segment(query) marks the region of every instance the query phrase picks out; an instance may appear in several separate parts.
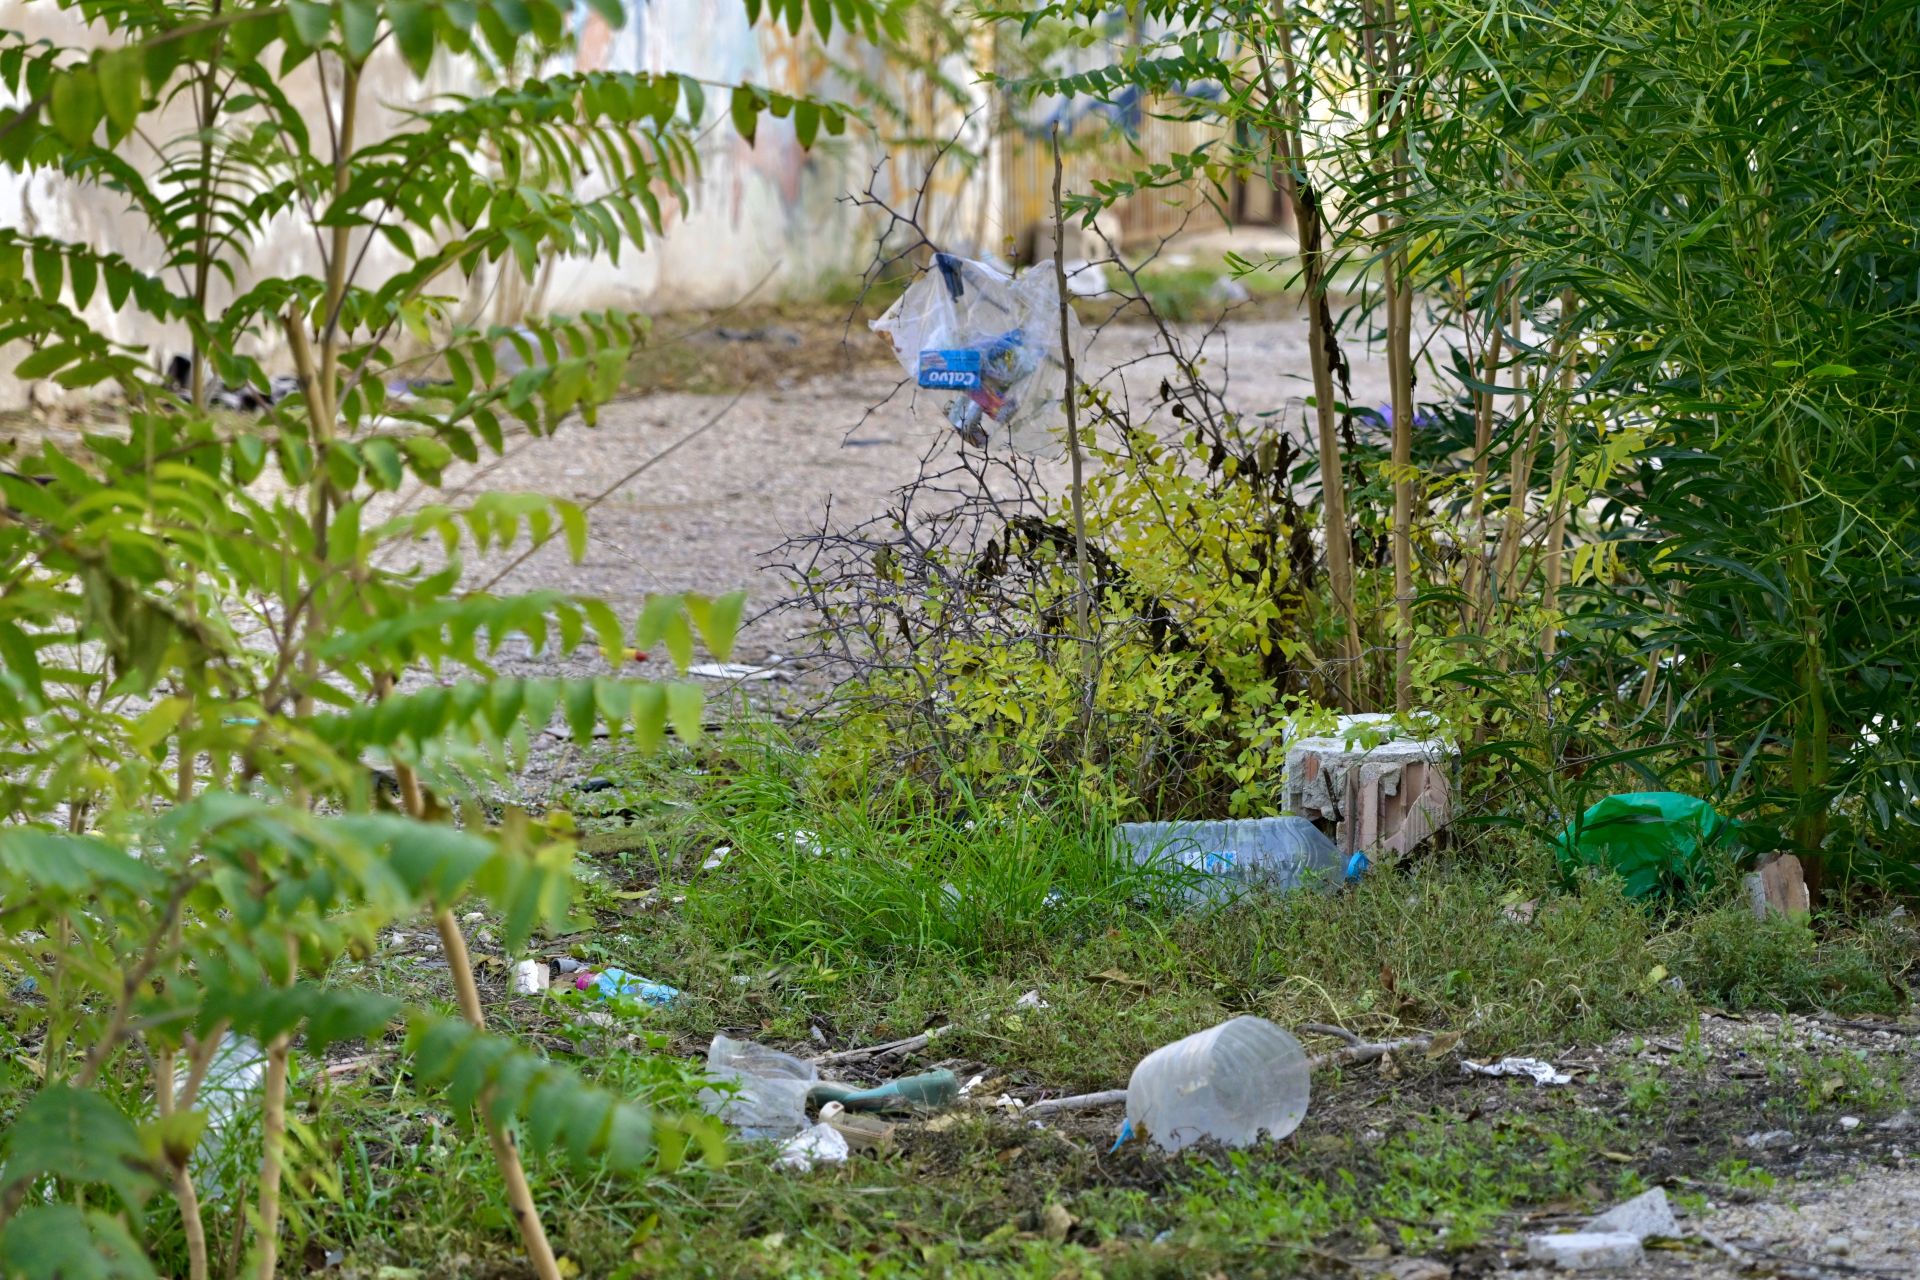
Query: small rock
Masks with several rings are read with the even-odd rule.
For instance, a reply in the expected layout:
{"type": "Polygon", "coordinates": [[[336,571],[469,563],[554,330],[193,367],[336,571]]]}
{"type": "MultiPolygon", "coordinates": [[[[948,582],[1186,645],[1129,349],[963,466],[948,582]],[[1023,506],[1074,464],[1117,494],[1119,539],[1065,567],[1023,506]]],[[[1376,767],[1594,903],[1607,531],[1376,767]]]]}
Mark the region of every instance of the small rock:
{"type": "Polygon", "coordinates": [[[1755,1150],[1768,1150],[1790,1145],[1795,1137],[1789,1130],[1774,1130],[1749,1134],[1741,1141],[1749,1148],[1755,1150]]]}
{"type": "Polygon", "coordinates": [[[1851,1252],[1852,1247],[1851,1242],[1845,1235],[1836,1234],[1828,1237],[1824,1245],[1826,1252],[1837,1255],[1845,1255],[1851,1252]]]}
{"type": "Polygon", "coordinates": [[[1436,1260],[1425,1258],[1404,1258],[1395,1262],[1388,1270],[1387,1275],[1393,1280],[1450,1280],[1452,1268],[1436,1260]]]}
{"type": "Polygon", "coordinates": [[[1902,1110],[1889,1117],[1877,1126],[1882,1131],[1902,1131],[1916,1127],[1916,1118],[1914,1112],[1910,1110],[1902,1110]]]}
{"type": "Polygon", "coordinates": [[[1050,1241],[1059,1243],[1065,1240],[1075,1221],[1074,1217],[1063,1207],[1056,1203],[1050,1203],[1041,1212],[1041,1222],[1042,1234],[1050,1241]]]}
{"type": "Polygon", "coordinates": [[[1626,1233],[1641,1241],[1654,1237],[1677,1238],[1681,1233],[1663,1188],[1656,1188],[1622,1203],[1591,1220],[1586,1230],[1591,1233],[1626,1233]]]}
{"type": "Polygon", "coordinates": [[[1850,1131],[1858,1128],[1861,1124],[1861,1120],[1853,1116],[1841,1116],[1839,1122],[1840,1126],[1844,1130],[1850,1131]]]}
{"type": "Polygon", "coordinates": [[[478,923],[484,919],[484,913],[476,910],[465,914],[462,918],[464,923],[471,924],[478,923]]]}
{"type": "Polygon", "coordinates": [[[1532,1261],[1544,1263],[1570,1270],[1590,1270],[1618,1268],[1636,1265],[1644,1259],[1644,1251],[1640,1240],[1627,1232],[1578,1232],[1533,1236],[1528,1243],[1528,1258],[1532,1261]]]}

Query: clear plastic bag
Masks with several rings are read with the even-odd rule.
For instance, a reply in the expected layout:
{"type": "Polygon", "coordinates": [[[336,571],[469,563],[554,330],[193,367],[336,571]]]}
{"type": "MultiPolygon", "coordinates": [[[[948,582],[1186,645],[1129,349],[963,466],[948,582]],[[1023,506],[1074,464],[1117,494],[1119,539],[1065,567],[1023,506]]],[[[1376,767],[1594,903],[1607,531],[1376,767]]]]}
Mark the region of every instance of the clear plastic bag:
{"type": "Polygon", "coordinates": [[[711,1088],[702,1090],[701,1101],[710,1113],[715,1114],[741,1138],[749,1140],[791,1137],[808,1126],[806,1107],[809,1090],[819,1077],[815,1065],[755,1043],[718,1035],[711,1042],[708,1058],[708,1077],[737,1086],[734,1092],[711,1088]]]}
{"type": "MultiPolygon", "coordinates": [[[[1058,283],[1050,265],[1014,277],[988,264],[947,254],[935,254],[932,268],[920,277],[872,327],[889,338],[903,370],[923,389],[955,393],[945,409],[949,425],[974,447],[1007,447],[1027,453],[1054,453],[1063,446],[1065,365],[1062,355],[1058,283]]],[[[1083,341],[1077,320],[1069,310],[1069,335],[1077,358],[1083,341]]]]}

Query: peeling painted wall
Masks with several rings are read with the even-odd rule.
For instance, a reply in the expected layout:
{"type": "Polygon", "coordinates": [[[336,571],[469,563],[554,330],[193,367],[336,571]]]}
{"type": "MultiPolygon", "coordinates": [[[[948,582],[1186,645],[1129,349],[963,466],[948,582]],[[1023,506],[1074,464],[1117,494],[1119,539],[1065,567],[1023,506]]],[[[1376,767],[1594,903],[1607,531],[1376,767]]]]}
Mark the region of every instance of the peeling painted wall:
{"type": "MultiPolygon", "coordinates": [[[[467,294],[474,317],[510,322],[528,313],[567,312],[610,306],[654,310],[730,304],[750,294],[760,300],[805,294],[864,266],[873,252],[868,219],[841,198],[864,188],[880,152],[870,135],[818,140],[811,153],[800,149],[789,121],[766,119],[751,147],[722,122],[708,129],[701,142],[702,165],[686,211],[669,206],[666,235],[619,260],[554,260],[530,289],[509,280],[476,279],[467,294]]],[[[572,65],[582,69],[687,72],[719,85],[749,81],[782,91],[832,98],[841,93],[826,57],[810,40],[747,22],[741,0],[650,0],[630,6],[629,22],[617,31],[580,3],[572,65]]],[[[157,269],[161,255],[118,195],[52,175],[0,173],[0,217],[7,225],[117,250],[142,267],[157,269]]],[[[369,141],[395,124],[394,108],[416,104],[433,94],[477,89],[471,69],[456,59],[438,59],[426,82],[413,82],[396,57],[375,55],[363,82],[383,107],[363,116],[369,141]]],[[[941,229],[962,249],[995,245],[1002,234],[991,222],[995,166],[987,165],[972,179],[947,178],[939,207],[941,229]]],[[[309,231],[290,220],[269,230],[252,257],[276,274],[320,273],[320,259],[309,231]]],[[[88,316],[115,339],[151,350],[156,365],[184,347],[184,336],[131,313],[113,314],[98,294],[88,316]]],[[[89,43],[77,20],[49,5],[0,0],[0,26],[67,44],[89,43]]],[[[300,66],[283,87],[309,120],[324,119],[321,59],[300,66]]],[[[58,395],[45,384],[28,388],[0,375],[0,408],[58,395]]],[[[360,279],[373,280],[401,264],[397,255],[380,241],[369,250],[360,279]]],[[[155,122],[152,137],[180,138],[192,125],[184,105],[155,122]]],[[[209,293],[213,306],[255,281],[244,268],[232,287],[216,280],[209,293]]],[[[146,173],[157,172],[159,155],[135,143],[127,158],[146,173]]],[[[271,332],[254,338],[254,352],[271,360],[282,341],[271,332]]],[[[0,368],[10,369],[25,352],[17,347],[0,352],[0,368]]],[[[724,91],[711,93],[707,116],[724,115],[724,91]]],[[[968,125],[984,146],[985,112],[968,125]]],[[[935,126],[960,128],[961,112],[935,126]]]]}

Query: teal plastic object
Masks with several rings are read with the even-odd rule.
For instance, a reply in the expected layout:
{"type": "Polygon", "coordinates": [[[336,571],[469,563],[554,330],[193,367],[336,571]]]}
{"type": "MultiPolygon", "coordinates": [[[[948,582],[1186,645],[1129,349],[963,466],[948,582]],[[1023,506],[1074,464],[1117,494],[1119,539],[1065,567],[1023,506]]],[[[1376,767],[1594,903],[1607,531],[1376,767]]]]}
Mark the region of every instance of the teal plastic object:
{"type": "Polygon", "coordinates": [[[1682,899],[1709,885],[1719,864],[1741,854],[1740,823],[1722,816],[1702,799],[1674,792],[1641,792],[1611,795],[1594,804],[1558,838],[1556,853],[1562,872],[1569,878],[1585,867],[1605,868],[1622,878],[1628,897],[1664,896],[1682,899]]]}
{"type": "Polygon", "coordinates": [[[816,1106],[829,1102],[838,1102],[849,1111],[902,1112],[945,1109],[958,1101],[960,1085],[957,1078],[950,1069],[901,1078],[871,1089],[861,1089],[851,1085],[832,1082],[818,1082],[809,1090],[808,1101],[816,1106]]]}

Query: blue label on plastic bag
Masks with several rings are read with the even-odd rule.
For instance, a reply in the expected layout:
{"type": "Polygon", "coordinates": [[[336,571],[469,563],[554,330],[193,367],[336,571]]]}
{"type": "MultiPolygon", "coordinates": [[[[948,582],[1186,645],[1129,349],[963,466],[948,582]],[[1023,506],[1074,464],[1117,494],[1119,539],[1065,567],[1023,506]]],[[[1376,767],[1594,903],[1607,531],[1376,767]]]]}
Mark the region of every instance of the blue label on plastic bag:
{"type": "Polygon", "coordinates": [[[918,378],[919,387],[968,390],[982,386],[982,353],[976,348],[963,349],[924,349],[920,352],[918,378]]]}

